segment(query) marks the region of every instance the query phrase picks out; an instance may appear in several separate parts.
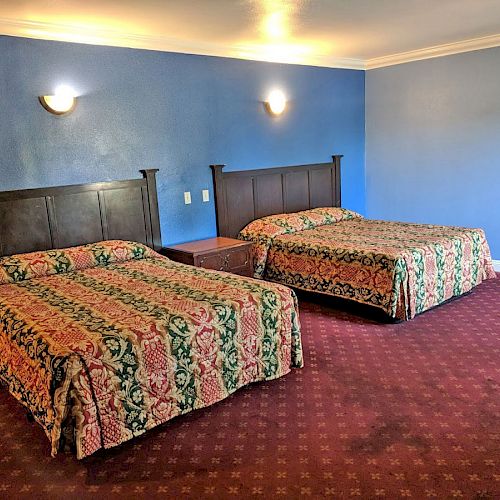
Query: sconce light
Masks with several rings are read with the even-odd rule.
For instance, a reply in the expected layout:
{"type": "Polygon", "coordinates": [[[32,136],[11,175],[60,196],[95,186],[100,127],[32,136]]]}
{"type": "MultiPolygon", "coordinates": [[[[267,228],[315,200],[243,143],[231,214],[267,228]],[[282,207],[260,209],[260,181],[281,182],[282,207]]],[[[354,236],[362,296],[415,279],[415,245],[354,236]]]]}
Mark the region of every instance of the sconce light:
{"type": "Polygon", "coordinates": [[[73,110],[76,104],[76,99],[74,91],[70,87],[64,86],[59,86],[53,95],[39,96],[39,101],[44,108],[51,113],[57,115],[62,115],[68,113],[73,110]]]}
{"type": "Polygon", "coordinates": [[[273,90],[269,95],[267,100],[265,103],[266,108],[269,113],[276,116],[282,114],[285,109],[287,103],[286,98],[284,94],[281,90],[273,90]]]}

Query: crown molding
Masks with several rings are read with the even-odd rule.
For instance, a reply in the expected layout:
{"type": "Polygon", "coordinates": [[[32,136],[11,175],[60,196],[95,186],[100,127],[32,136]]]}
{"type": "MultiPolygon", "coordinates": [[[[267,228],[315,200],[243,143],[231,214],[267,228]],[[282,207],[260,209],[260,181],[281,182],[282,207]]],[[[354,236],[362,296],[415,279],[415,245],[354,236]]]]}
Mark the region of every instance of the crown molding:
{"type": "Polygon", "coordinates": [[[439,57],[500,46],[500,33],[494,35],[477,38],[446,44],[439,45],[421,49],[368,59],[365,66],[367,70],[389,66],[415,61],[439,57]]]}
{"type": "Polygon", "coordinates": [[[19,37],[95,45],[101,45],[163,51],[170,50],[174,52],[192,53],[191,51],[198,46],[198,51],[193,53],[199,53],[205,56],[208,52],[218,49],[217,45],[204,42],[200,44],[196,44],[165,36],[157,36],[132,33],[125,33],[121,31],[102,27],[92,27],[70,24],[19,20],[0,18],[0,34],[19,37]]]}
{"type": "Polygon", "coordinates": [[[98,27],[88,27],[69,24],[19,20],[0,18],[0,35],[88,44],[131,48],[169,52],[234,58],[261,61],[347,69],[365,70],[365,63],[362,59],[342,58],[317,54],[304,61],[276,60],[271,60],[264,58],[256,51],[242,45],[233,46],[195,41],[185,41],[170,37],[129,33],[98,27]]]}
{"type": "Polygon", "coordinates": [[[318,54],[308,57],[305,61],[275,60],[270,61],[257,52],[253,51],[242,45],[232,46],[203,42],[186,41],[171,37],[132,33],[127,33],[102,27],[88,27],[79,25],[0,18],[0,35],[4,35],[28,38],[88,44],[131,48],[189,54],[224,57],[251,60],[346,69],[367,70],[426,59],[500,46],[500,34],[478,38],[416,50],[363,60],[359,58],[345,58],[318,54]]]}

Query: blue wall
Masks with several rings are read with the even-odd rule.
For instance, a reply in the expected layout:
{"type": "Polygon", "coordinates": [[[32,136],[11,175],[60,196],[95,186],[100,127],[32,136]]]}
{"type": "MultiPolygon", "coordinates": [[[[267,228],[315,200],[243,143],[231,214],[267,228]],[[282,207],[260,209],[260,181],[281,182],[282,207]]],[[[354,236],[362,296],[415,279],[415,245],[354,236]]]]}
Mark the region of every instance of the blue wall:
{"type": "MultiPolygon", "coordinates": [[[[228,163],[228,169],[250,168],[327,161],[332,153],[343,153],[343,205],[365,214],[365,72],[244,61],[229,59],[33,40],[0,36],[0,190],[137,177],[139,168],[160,167],[158,188],[164,243],[175,243],[215,235],[215,219],[209,163],[228,163]],[[59,83],[71,84],[81,96],[73,114],[57,118],[44,111],[37,101],[38,94],[51,93],[59,83]],[[261,103],[270,88],[281,87],[291,99],[286,112],[280,119],[267,116],[261,103]],[[210,188],[211,202],[203,204],[200,197],[202,188],[210,188]],[[182,203],[184,190],[192,191],[193,204],[187,206],[182,203]]],[[[500,259],[500,163],[500,48],[496,48],[368,71],[366,75],[366,212],[369,217],[485,227],[494,258],[500,259]]]]}
{"type": "Polygon", "coordinates": [[[343,204],[364,213],[364,72],[244,61],[229,59],[33,40],[2,36],[0,40],[0,190],[16,189],[137,177],[140,168],[160,167],[158,189],[164,243],[181,242],[215,235],[215,218],[209,163],[227,163],[229,169],[249,168],[328,161],[333,153],[345,154],[343,173],[343,204]],[[64,117],[51,116],[38,104],[37,95],[50,93],[61,83],[70,84],[81,95],[74,113],[64,117]],[[267,115],[261,102],[273,86],[282,87],[291,101],[284,115],[275,119],[267,115]],[[210,188],[211,203],[201,203],[202,188],[210,188]],[[192,192],[193,204],[184,206],[183,193],[186,189],[192,192]]]}
{"type": "Polygon", "coordinates": [[[500,259],[500,47],[368,71],[366,77],[366,204],[368,217],[478,227],[485,228],[494,259],[500,259]]]}

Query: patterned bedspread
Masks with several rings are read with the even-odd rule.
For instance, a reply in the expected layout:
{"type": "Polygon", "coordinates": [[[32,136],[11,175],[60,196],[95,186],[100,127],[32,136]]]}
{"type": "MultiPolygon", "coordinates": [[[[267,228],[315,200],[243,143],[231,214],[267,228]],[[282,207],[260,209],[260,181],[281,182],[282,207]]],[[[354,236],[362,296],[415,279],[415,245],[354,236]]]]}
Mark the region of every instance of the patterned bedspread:
{"type": "Polygon", "coordinates": [[[281,214],[256,220],[241,231],[240,238],[253,242],[255,276],[294,287],[333,295],[378,307],[394,318],[406,320],[453,297],[466,293],[485,279],[496,277],[483,230],[453,227],[392,222],[365,219],[356,213],[341,208],[320,208],[292,214],[281,214]]]}
{"type": "Polygon", "coordinates": [[[293,292],[286,287],[228,274],[205,270],[172,262],[139,243],[112,241],[69,249],[0,258],[0,377],[12,394],[28,408],[49,437],[54,455],[68,440],[76,448],[77,458],[83,458],[102,448],[111,448],[176,416],[217,402],[248,383],[280,377],[302,364],[302,350],[296,302],[293,292]]]}

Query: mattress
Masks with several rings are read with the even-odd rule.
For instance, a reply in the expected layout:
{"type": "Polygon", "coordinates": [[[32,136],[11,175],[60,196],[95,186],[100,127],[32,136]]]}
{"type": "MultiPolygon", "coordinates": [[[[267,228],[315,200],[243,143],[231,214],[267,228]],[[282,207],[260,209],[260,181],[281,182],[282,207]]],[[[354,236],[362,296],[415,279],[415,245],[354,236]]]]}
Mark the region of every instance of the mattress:
{"type": "Polygon", "coordinates": [[[484,280],[496,277],[484,232],[480,229],[405,223],[365,219],[357,213],[341,208],[319,208],[296,213],[272,215],[252,222],[241,231],[240,238],[253,242],[253,256],[255,277],[291,286],[295,288],[322,293],[355,301],[382,309],[391,318],[406,320],[448,300],[468,292],[484,280]]]}

